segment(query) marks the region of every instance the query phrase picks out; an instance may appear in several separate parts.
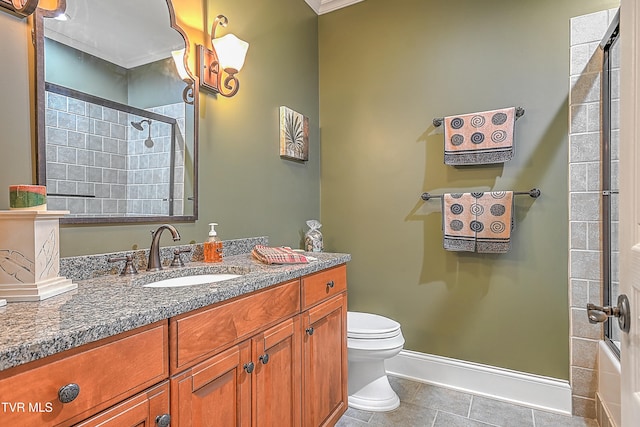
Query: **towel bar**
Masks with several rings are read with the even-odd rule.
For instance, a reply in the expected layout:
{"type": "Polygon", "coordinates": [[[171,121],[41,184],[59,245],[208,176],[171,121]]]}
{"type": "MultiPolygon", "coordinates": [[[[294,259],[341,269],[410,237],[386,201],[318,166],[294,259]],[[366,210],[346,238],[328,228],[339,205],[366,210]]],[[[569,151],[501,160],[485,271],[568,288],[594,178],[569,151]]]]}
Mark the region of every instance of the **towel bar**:
{"type": "MultiPolygon", "coordinates": [[[[541,192],[538,188],[534,188],[528,191],[516,192],[512,193],[515,195],[528,195],[533,198],[537,198],[541,196],[541,192]]],[[[421,195],[422,200],[427,201],[431,199],[442,198],[443,195],[433,195],[427,192],[426,192],[421,195]]]]}
{"type": "Polygon", "coordinates": [[[88,198],[93,198],[97,197],[95,195],[79,194],[56,193],[47,193],[48,196],[65,197],[69,197],[88,198]]]}
{"type": "MultiPolygon", "coordinates": [[[[515,118],[516,120],[523,116],[525,112],[524,108],[520,107],[516,107],[515,114],[515,118]]],[[[435,118],[434,117],[433,122],[434,127],[438,127],[442,125],[444,121],[444,118],[435,118]]]]}

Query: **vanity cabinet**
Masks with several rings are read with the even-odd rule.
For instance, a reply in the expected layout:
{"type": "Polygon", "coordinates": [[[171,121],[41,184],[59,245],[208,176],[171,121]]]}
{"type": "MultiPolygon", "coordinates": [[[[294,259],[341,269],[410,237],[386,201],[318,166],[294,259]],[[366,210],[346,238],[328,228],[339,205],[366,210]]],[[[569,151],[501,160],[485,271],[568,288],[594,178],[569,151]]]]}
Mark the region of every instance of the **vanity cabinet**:
{"type": "Polygon", "coordinates": [[[296,280],[216,306],[172,319],[171,329],[176,347],[171,354],[177,354],[176,369],[210,354],[214,355],[183,372],[173,376],[171,380],[172,400],[172,427],[228,426],[300,426],[301,419],[300,348],[300,280],[296,280]],[[232,347],[216,354],[216,349],[227,347],[231,343],[232,347]]]}
{"type": "Polygon", "coordinates": [[[261,426],[298,427],[333,426],[347,408],[346,288],[346,266],[342,265],[177,316],[0,372],[0,424],[13,426],[158,427],[210,427],[254,427],[261,426]]]}
{"type": "Polygon", "coordinates": [[[172,427],[289,426],[333,426],[347,409],[346,266],[342,265],[218,305],[171,319],[170,325],[173,361],[172,368],[177,373],[171,377],[172,405],[172,427]]]}
{"type": "Polygon", "coordinates": [[[2,425],[13,426],[68,426],[79,422],[168,378],[168,324],[163,321],[93,343],[85,345],[24,365],[0,373],[0,385],[2,405],[0,419],[2,425]]]}
{"type": "Polygon", "coordinates": [[[340,266],[302,278],[303,305],[302,321],[304,333],[303,344],[303,426],[333,426],[347,409],[348,390],[347,385],[347,334],[346,267],[340,266]]]}
{"type": "Polygon", "coordinates": [[[300,426],[301,419],[300,410],[300,329],[299,316],[286,320],[269,329],[222,352],[176,376],[171,378],[172,394],[172,427],[283,426],[300,426]]]}
{"type": "Polygon", "coordinates": [[[171,361],[171,371],[172,375],[207,359],[220,351],[249,337],[261,330],[269,327],[280,321],[298,315],[300,308],[300,291],[299,280],[294,280],[227,301],[177,316],[170,319],[171,361]]]}

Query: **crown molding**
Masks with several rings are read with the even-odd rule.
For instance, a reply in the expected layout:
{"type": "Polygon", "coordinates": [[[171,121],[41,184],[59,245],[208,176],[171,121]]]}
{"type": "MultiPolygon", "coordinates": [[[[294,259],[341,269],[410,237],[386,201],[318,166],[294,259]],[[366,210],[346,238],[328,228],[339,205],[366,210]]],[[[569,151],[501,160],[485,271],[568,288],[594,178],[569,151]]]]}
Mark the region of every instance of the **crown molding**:
{"type": "Polygon", "coordinates": [[[319,15],[331,12],[351,5],[365,0],[305,0],[306,3],[319,15]]]}

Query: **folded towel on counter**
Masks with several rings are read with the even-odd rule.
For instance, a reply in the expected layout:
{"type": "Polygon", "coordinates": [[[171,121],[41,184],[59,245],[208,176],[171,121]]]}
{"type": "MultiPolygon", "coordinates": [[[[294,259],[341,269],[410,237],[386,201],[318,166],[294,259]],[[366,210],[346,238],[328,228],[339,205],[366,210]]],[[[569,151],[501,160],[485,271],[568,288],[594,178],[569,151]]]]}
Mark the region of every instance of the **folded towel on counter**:
{"type": "Polygon", "coordinates": [[[501,163],[509,160],[513,157],[515,150],[514,139],[515,117],[515,107],[448,117],[444,117],[444,163],[448,165],[471,165],[501,163]]]}
{"type": "Polygon", "coordinates": [[[442,198],[443,242],[444,249],[452,251],[463,251],[483,253],[506,253],[510,248],[511,232],[514,226],[513,215],[513,192],[478,192],[476,193],[462,193],[444,194],[442,198]]]}
{"type": "Polygon", "coordinates": [[[256,245],[252,251],[252,255],[258,260],[267,264],[290,264],[307,263],[309,262],[306,256],[294,251],[288,247],[269,247],[261,245],[256,245]]]}

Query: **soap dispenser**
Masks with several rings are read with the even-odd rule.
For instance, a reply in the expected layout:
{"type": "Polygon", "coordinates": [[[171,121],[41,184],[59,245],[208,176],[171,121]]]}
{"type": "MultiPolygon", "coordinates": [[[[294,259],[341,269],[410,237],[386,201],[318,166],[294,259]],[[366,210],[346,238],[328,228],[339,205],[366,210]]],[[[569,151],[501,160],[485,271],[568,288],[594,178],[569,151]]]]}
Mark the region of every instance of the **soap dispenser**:
{"type": "Polygon", "coordinates": [[[204,252],[204,262],[211,263],[222,262],[223,248],[222,241],[217,237],[217,233],[215,229],[216,223],[209,223],[210,229],[208,236],[208,241],[204,242],[203,246],[204,252]]]}

